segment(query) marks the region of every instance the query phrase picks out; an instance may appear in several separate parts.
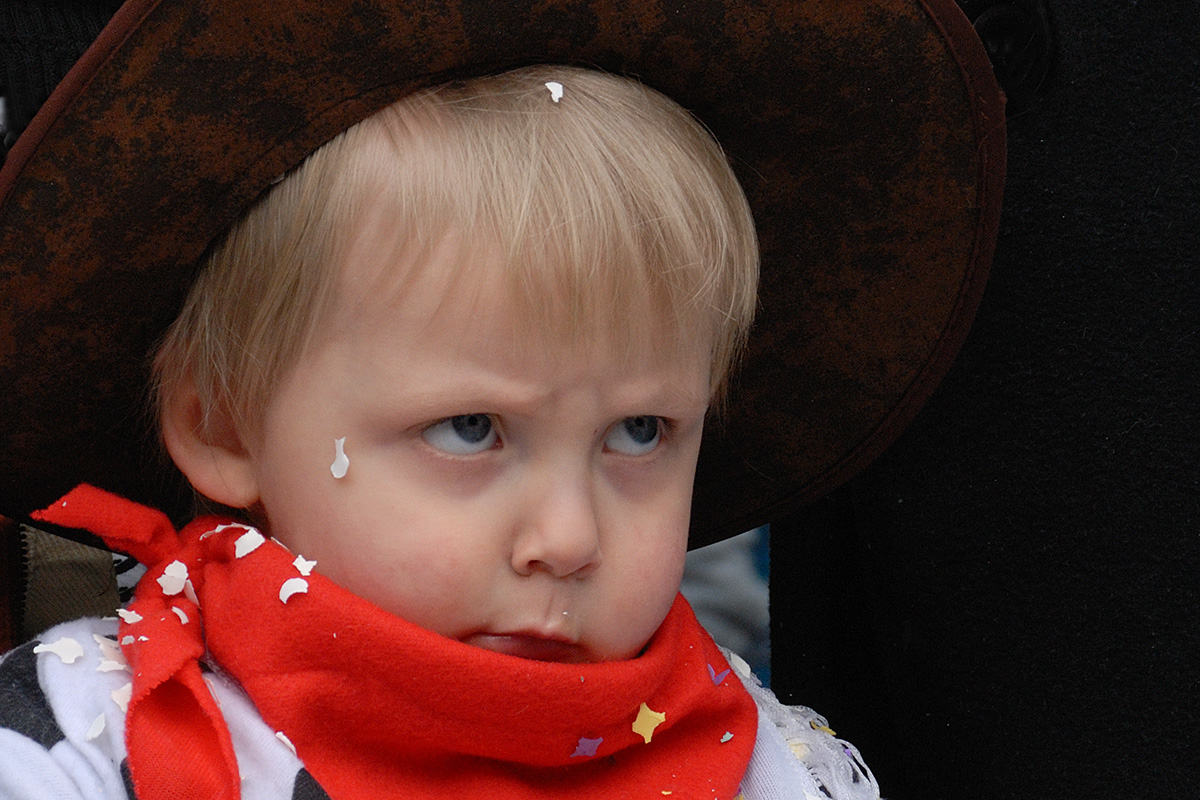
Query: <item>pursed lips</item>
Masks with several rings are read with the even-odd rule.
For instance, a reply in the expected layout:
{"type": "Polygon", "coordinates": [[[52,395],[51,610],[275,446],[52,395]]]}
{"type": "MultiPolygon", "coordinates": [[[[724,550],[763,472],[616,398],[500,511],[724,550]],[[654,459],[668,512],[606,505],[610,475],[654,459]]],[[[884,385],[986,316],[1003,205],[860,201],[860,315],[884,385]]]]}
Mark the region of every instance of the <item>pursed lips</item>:
{"type": "Polygon", "coordinates": [[[567,638],[551,634],[524,631],[509,633],[490,633],[484,632],[472,634],[461,639],[464,643],[499,653],[532,660],[566,663],[579,663],[587,660],[583,650],[580,646],[567,638]]]}

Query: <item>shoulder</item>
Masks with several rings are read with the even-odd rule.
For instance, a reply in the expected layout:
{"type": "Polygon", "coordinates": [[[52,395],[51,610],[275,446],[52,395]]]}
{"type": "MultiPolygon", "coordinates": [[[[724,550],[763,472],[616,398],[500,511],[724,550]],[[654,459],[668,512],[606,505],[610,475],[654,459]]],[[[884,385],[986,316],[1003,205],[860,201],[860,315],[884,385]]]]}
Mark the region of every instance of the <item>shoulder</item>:
{"type": "Polygon", "coordinates": [[[57,626],[0,659],[0,796],[8,798],[124,798],[128,797],[124,755],[124,704],[130,677],[115,639],[116,621],[80,620],[57,626]]]}
{"type": "Polygon", "coordinates": [[[742,660],[731,652],[726,656],[758,707],[759,716],[758,735],[750,764],[742,785],[745,800],[780,797],[796,797],[814,800],[879,800],[879,785],[856,748],[846,741],[839,739],[823,717],[807,707],[783,705],[770,690],[762,686],[742,660]]]}

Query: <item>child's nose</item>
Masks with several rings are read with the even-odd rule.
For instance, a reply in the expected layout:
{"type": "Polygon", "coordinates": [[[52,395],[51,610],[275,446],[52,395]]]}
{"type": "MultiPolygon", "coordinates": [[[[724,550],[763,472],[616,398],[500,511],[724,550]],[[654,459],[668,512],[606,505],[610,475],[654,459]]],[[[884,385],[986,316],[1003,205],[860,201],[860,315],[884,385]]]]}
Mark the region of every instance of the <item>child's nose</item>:
{"type": "Polygon", "coordinates": [[[512,564],[514,570],[521,575],[530,575],[537,571],[544,571],[556,577],[583,577],[595,569],[601,561],[598,517],[594,493],[586,479],[551,477],[544,491],[533,492],[530,505],[524,515],[513,545],[512,564]]]}

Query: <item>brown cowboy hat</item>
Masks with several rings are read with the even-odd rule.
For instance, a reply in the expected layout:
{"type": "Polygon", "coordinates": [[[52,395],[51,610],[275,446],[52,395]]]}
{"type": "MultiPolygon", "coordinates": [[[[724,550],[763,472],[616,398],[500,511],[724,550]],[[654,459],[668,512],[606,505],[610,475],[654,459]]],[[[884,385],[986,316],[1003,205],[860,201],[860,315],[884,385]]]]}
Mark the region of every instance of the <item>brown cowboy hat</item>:
{"type": "Polygon", "coordinates": [[[296,0],[127,0],[16,141],[0,175],[0,514],[20,520],[84,480],[182,515],[189,495],[158,455],[144,400],[150,348],[174,316],[204,249],[272,182],[333,135],[415,88],[534,62],[582,64],[637,77],[694,112],[725,147],[754,210],[762,245],[761,309],[724,420],[706,435],[695,487],[692,545],[699,545],[754,527],[830,490],[872,460],[910,420],[942,377],[968,328],[984,285],[997,229],[1005,160],[1003,104],[982,46],[952,0],[296,0]]]}

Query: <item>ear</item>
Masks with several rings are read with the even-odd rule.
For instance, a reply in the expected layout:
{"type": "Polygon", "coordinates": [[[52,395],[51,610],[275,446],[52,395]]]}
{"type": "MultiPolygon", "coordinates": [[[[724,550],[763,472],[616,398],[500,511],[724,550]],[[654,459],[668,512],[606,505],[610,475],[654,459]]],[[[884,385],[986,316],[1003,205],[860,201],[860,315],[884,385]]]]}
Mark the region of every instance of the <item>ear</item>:
{"type": "Polygon", "coordinates": [[[205,411],[192,378],[188,376],[178,384],[164,404],[161,422],[163,439],[171,459],[198,492],[214,501],[233,508],[247,508],[257,503],[259,497],[255,462],[228,414],[223,411],[212,411],[205,425],[205,411]]]}

